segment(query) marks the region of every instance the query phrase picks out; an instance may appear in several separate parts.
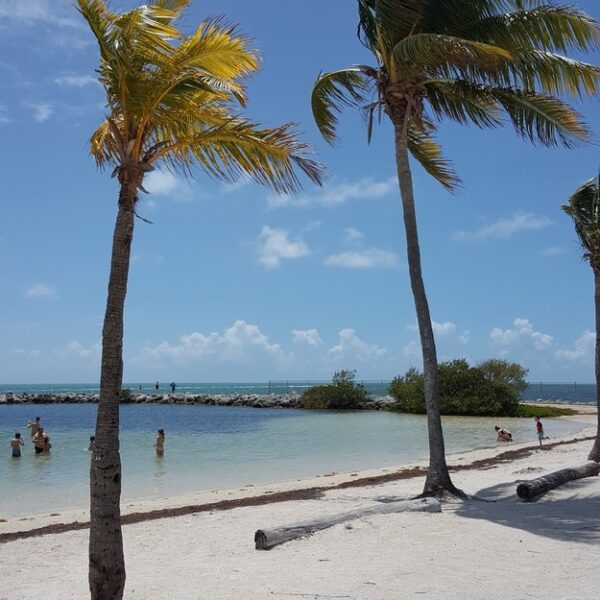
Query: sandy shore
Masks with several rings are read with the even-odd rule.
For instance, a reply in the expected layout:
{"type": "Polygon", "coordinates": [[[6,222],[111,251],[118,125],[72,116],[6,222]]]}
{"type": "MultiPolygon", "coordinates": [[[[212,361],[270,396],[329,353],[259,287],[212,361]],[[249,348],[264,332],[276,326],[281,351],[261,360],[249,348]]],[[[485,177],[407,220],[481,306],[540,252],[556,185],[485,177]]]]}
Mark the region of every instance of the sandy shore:
{"type": "MultiPolygon", "coordinates": [[[[256,529],[282,525],[370,506],[381,496],[409,497],[420,493],[424,480],[416,465],[404,465],[414,471],[402,479],[394,469],[325,476],[308,480],[206,493],[156,502],[135,503],[124,507],[125,514],[162,510],[180,510],[182,516],[140,521],[123,526],[128,575],[125,598],[177,600],[209,600],[323,598],[374,600],[409,598],[479,599],[486,597],[512,599],[543,598],[585,600],[599,597],[600,574],[594,567],[600,560],[600,478],[595,477],[566,485],[534,503],[524,503],[515,498],[516,481],[585,462],[591,442],[580,440],[594,432],[591,428],[542,452],[526,444],[510,446],[511,454],[498,458],[508,446],[451,456],[448,463],[458,466],[452,478],[463,491],[494,502],[444,500],[441,514],[394,514],[372,516],[334,527],[263,553],[254,549],[253,536],[256,529]],[[306,499],[266,503],[265,497],[317,488],[317,492],[304,495],[306,499]],[[378,484],[355,486],[357,479],[379,477],[378,484]],[[251,499],[236,508],[231,508],[241,499],[251,499]],[[477,460],[479,468],[464,468],[477,460]],[[190,513],[180,509],[196,506],[190,513]]],[[[0,542],[0,600],[18,600],[43,595],[52,600],[87,598],[87,529],[0,542]]],[[[84,511],[0,523],[0,534],[23,532],[48,525],[87,521],[84,511]]]]}

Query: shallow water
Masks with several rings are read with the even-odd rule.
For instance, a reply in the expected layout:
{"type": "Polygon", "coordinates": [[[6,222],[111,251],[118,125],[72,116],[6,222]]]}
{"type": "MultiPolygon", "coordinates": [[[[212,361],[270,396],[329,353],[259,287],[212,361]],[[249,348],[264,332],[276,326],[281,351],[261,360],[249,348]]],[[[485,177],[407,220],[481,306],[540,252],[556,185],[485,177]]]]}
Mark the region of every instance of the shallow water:
{"type": "MultiPolygon", "coordinates": [[[[381,412],[332,412],[204,406],[124,405],[121,409],[121,447],[123,466],[123,500],[153,499],[198,491],[309,477],[334,471],[339,472],[404,464],[428,458],[425,417],[381,412]],[[165,457],[157,459],[153,447],[157,427],[166,429],[165,457]]],[[[84,507],[88,502],[89,453],[84,450],[94,429],[96,405],[0,405],[0,518],[84,507]],[[53,444],[51,456],[35,456],[25,422],[38,415],[53,444]],[[9,441],[16,430],[22,432],[26,445],[20,460],[10,457],[9,441]]],[[[445,417],[444,423],[447,452],[452,453],[495,445],[494,425],[500,420],[488,418],[445,417]]],[[[535,433],[532,420],[504,419],[500,423],[512,431],[515,441],[535,441],[535,433]]],[[[585,425],[576,421],[544,420],[547,436],[556,437],[580,431],[585,425]]]]}

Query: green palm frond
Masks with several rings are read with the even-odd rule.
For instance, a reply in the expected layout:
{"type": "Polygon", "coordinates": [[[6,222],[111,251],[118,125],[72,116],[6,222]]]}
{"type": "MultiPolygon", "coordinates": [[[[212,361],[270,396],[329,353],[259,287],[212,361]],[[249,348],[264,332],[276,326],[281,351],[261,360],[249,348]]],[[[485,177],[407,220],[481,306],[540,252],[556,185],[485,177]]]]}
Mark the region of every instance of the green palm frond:
{"type": "Polygon", "coordinates": [[[418,72],[422,69],[432,73],[446,73],[450,69],[456,69],[460,71],[467,71],[473,67],[485,72],[493,70],[504,61],[512,60],[512,54],[506,49],[486,43],[446,35],[430,33],[425,33],[407,36],[394,46],[393,53],[397,62],[403,65],[407,65],[418,72]]]}
{"type": "Polygon", "coordinates": [[[318,127],[325,140],[333,144],[336,138],[336,126],[338,122],[338,115],[345,106],[361,106],[371,90],[377,70],[364,66],[356,67],[320,74],[313,88],[311,101],[313,116],[318,127]]]}
{"type": "Polygon", "coordinates": [[[466,22],[458,29],[457,34],[470,39],[492,43],[515,50],[528,47],[552,51],[584,50],[597,45],[600,38],[600,29],[598,23],[583,12],[574,7],[558,6],[546,4],[527,10],[519,10],[497,14],[472,22],[466,22]]]}
{"type": "Polygon", "coordinates": [[[568,204],[561,207],[573,220],[576,232],[584,249],[584,257],[588,260],[594,259],[596,263],[600,260],[600,175],[581,185],[569,199],[568,204]]]}
{"type": "Polygon", "coordinates": [[[417,128],[414,126],[409,129],[408,136],[408,148],[412,155],[421,165],[425,170],[449,191],[454,192],[460,187],[461,181],[454,169],[450,161],[446,159],[442,156],[441,148],[429,132],[429,127],[426,131],[417,128]]]}
{"type": "Polygon", "coordinates": [[[489,92],[503,108],[509,117],[518,134],[534,143],[539,143],[545,146],[554,146],[560,144],[568,148],[573,147],[589,140],[589,131],[580,114],[567,104],[559,99],[546,95],[509,88],[489,88],[489,92]]]}

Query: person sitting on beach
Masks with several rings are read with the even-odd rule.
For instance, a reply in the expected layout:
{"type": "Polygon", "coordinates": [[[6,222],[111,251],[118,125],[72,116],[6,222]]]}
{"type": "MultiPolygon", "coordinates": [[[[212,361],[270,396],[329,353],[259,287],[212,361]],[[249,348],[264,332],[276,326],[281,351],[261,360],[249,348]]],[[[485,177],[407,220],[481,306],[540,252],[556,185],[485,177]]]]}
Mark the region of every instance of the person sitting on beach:
{"type": "Polygon", "coordinates": [[[89,452],[93,452],[94,448],[95,440],[95,436],[91,435],[93,436],[90,436],[87,450],[89,452]]]}
{"type": "Polygon", "coordinates": [[[44,430],[41,426],[36,433],[32,438],[32,441],[34,445],[35,454],[43,454],[44,450],[46,434],[44,434],[44,430]]]}
{"type": "Polygon", "coordinates": [[[156,443],[155,443],[154,447],[156,448],[156,452],[157,456],[163,456],[164,454],[164,450],[165,434],[164,429],[159,429],[157,433],[156,443]]]}
{"type": "Polygon", "coordinates": [[[497,441],[500,442],[511,442],[512,440],[512,434],[507,429],[499,427],[500,426],[495,426],[495,430],[497,434],[497,441]]]}
{"type": "Polygon", "coordinates": [[[41,426],[40,421],[40,417],[38,416],[33,420],[28,422],[26,427],[30,429],[30,433],[32,438],[37,433],[41,426]]]}
{"type": "Polygon", "coordinates": [[[21,449],[20,451],[21,446],[24,446],[24,442],[19,432],[16,432],[14,436],[11,440],[10,443],[12,450],[12,457],[21,457],[21,449]]]}

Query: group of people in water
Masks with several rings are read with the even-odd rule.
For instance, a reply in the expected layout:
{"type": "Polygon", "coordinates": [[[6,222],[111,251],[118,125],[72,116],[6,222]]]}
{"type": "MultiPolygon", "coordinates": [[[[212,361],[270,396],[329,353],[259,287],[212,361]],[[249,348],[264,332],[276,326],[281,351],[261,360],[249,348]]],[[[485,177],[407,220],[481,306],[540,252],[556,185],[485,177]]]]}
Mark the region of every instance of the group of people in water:
{"type": "MultiPolygon", "coordinates": [[[[52,447],[49,436],[41,425],[39,416],[27,423],[27,427],[30,431],[35,454],[40,454],[49,455],[52,447]]],[[[21,457],[21,449],[25,444],[20,432],[16,432],[10,442],[13,459],[21,457]]],[[[160,457],[164,456],[165,436],[165,432],[162,428],[157,430],[157,434],[156,441],[153,447],[156,448],[156,455],[160,457]]],[[[95,445],[95,436],[91,435],[89,439],[88,447],[85,449],[89,452],[93,452],[95,445]]]]}
{"type": "MultiPolygon", "coordinates": [[[[497,442],[512,442],[513,438],[512,433],[505,428],[496,425],[494,429],[495,429],[497,436],[497,442]]],[[[534,419],[536,426],[536,434],[539,442],[539,446],[542,447],[542,440],[547,439],[544,434],[543,424],[538,416],[535,416],[534,419]]]]}

